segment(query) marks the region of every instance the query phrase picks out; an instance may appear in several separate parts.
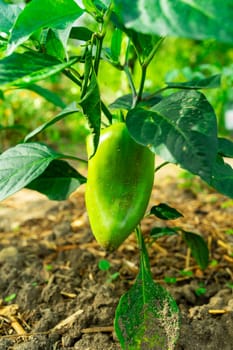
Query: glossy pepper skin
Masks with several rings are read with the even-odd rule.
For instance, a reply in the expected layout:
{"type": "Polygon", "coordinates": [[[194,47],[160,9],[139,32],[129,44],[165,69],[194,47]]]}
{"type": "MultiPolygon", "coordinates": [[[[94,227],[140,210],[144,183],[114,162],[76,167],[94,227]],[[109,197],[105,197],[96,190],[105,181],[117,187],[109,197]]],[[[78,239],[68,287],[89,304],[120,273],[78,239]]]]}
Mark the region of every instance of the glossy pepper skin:
{"type": "MultiPolygon", "coordinates": [[[[144,215],[149,201],[153,185],[154,175],[154,154],[147,148],[136,143],[130,136],[125,123],[121,122],[112,125],[106,128],[101,132],[100,141],[95,155],[89,160],[88,167],[88,173],[85,196],[87,210],[91,228],[96,239],[106,250],[116,250],[121,244],[137,226],[144,215]]],[[[89,157],[91,154],[91,148],[87,141],[87,150],[89,157]]]]}

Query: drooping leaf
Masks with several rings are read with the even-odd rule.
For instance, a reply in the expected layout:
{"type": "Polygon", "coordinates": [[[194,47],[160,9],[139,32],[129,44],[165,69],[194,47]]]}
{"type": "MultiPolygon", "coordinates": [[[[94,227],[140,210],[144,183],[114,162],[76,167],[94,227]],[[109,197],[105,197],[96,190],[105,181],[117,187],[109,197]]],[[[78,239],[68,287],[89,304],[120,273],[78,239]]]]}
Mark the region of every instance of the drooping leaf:
{"type": "Polygon", "coordinates": [[[189,247],[194,258],[198,264],[202,269],[204,269],[208,266],[209,260],[209,252],[208,247],[204,239],[199,235],[195,233],[182,230],[184,239],[189,247]]]}
{"type": "Polygon", "coordinates": [[[218,138],[218,151],[219,155],[226,157],[233,158],[233,141],[229,139],[223,138],[219,137],[221,138],[218,138]]]}
{"type": "Polygon", "coordinates": [[[37,143],[28,143],[26,144],[20,144],[7,150],[0,155],[0,200],[2,200],[23,188],[43,173],[44,171],[53,160],[56,159],[62,158],[62,155],[56,152],[50,148],[43,144],[37,143]]]}
{"type": "Polygon", "coordinates": [[[150,235],[153,239],[157,239],[161,237],[167,236],[167,235],[171,236],[173,235],[177,235],[177,231],[181,230],[180,229],[179,227],[171,227],[173,228],[167,227],[153,227],[150,233],[150,235]]]}
{"type": "Polygon", "coordinates": [[[3,32],[8,33],[13,26],[14,23],[19,14],[22,10],[22,9],[19,5],[9,4],[8,4],[2,0],[0,0],[0,12],[1,16],[0,23],[0,32],[3,32]]]}
{"type": "Polygon", "coordinates": [[[44,194],[51,200],[64,200],[68,198],[70,194],[76,190],[80,185],[86,182],[86,178],[74,169],[70,164],[63,160],[55,159],[48,166],[42,174],[37,178],[28,184],[27,188],[37,191],[44,194]]]}
{"type": "Polygon", "coordinates": [[[83,13],[83,11],[74,0],[55,0],[57,1],[49,0],[33,0],[26,5],[24,9],[20,14],[17,19],[13,28],[9,42],[8,50],[9,54],[13,52],[15,48],[24,42],[35,32],[40,29],[45,28],[50,28],[54,29],[63,30],[70,26],[69,25],[74,23],[83,13]]]}
{"type": "Polygon", "coordinates": [[[6,89],[13,86],[18,87],[26,87],[37,82],[47,78],[57,73],[70,66],[74,63],[76,59],[72,59],[67,62],[62,62],[58,60],[51,56],[46,55],[34,52],[26,52],[22,54],[18,53],[13,53],[12,55],[0,60],[0,85],[2,85],[4,89],[6,89]]]}
{"type": "Polygon", "coordinates": [[[115,330],[123,350],[138,350],[145,349],[149,350],[174,349],[174,345],[177,339],[179,331],[179,311],[175,301],[168,291],[158,284],[153,281],[150,270],[148,255],[143,242],[140,260],[140,270],[135,283],[128,292],[122,296],[116,310],[115,323],[115,330]]]}
{"type": "Polygon", "coordinates": [[[200,89],[213,88],[217,88],[220,86],[221,80],[221,75],[219,74],[206,78],[195,79],[187,82],[178,83],[180,82],[166,82],[167,86],[170,88],[179,88],[184,89],[182,88],[193,89],[200,89]]]}
{"type": "Polygon", "coordinates": [[[150,211],[150,214],[152,214],[163,220],[173,220],[183,216],[180,212],[165,203],[160,203],[160,204],[153,206],[150,211]]]}
{"type": "Polygon", "coordinates": [[[127,28],[133,29],[136,31],[152,35],[185,37],[200,40],[213,38],[219,41],[233,43],[232,10],[232,0],[226,0],[222,2],[214,0],[194,0],[190,1],[178,0],[134,0],[134,7],[131,0],[114,0],[115,10],[118,16],[119,20],[127,28]]]}
{"type": "Polygon", "coordinates": [[[131,136],[139,143],[150,147],[152,151],[158,154],[165,160],[171,162],[180,164],[185,169],[201,177],[206,181],[210,181],[212,174],[212,168],[215,162],[217,151],[217,126],[216,117],[213,109],[203,94],[194,90],[188,90],[184,91],[180,91],[162,99],[162,100],[149,110],[141,108],[132,109],[128,113],[126,121],[131,136]]]}
{"type": "Polygon", "coordinates": [[[34,137],[46,129],[50,126],[54,124],[71,114],[76,113],[81,111],[76,107],[76,103],[72,103],[69,105],[60,113],[58,115],[47,122],[41,125],[31,132],[24,138],[24,142],[28,142],[32,137],[34,137]]]}
{"type": "Polygon", "coordinates": [[[44,98],[48,101],[61,108],[65,108],[66,104],[62,101],[61,97],[52,91],[45,88],[41,86],[34,84],[31,85],[27,86],[27,90],[28,89],[36,93],[44,98]]]}

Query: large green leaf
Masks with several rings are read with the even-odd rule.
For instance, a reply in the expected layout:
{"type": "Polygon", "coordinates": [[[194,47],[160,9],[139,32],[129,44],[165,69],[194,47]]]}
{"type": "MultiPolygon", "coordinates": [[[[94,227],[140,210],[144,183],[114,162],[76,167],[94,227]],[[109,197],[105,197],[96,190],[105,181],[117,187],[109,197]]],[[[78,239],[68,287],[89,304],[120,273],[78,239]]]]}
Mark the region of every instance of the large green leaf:
{"type": "Polygon", "coordinates": [[[136,31],[152,35],[155,34],[161,36],[174,36],[191,38],[201,40],[203,39],[214,38],[220,41],[233,43],[233,30],[232,21],[233,5],[232,0],[223,0],[225,1],[212,0],[135,0],[132,7],[132,0],[114,0],[115,10],[120,20],[126,28],[130,28],[136,31]]]}
{"type": "Polygon", "coordinates": [[[115,330],[123,350],[139,350],[143,349],[152,350],[173,350],[179,333],[179,311],[175,301],[168,291],[158,284],[153,281],[150,270],[148,257],[144,242],[141,249],[140,265],[140,270],[135,283],[127,293],[122,296],[116,310],[115,325],[115,330]]]}
{"type": "Polygon", "coordinates": [[[26,52],[22,54],[18,53],[13,53],[12,55],[0,60],[0,86],[1,84],[5,90],[12,86],[21,87],[26,87],[36,82],[47,78],[50,76],[55,74],[72,65],[75,61],[75,58],[67,62],[63,62],[59,61],[54,57],[34,52],[26,52]]]}
{"type": "Polygon", "coordinates": [[[12,27],[17,17],[22,10],[20,6],[17,5],[7,4],[2,0],[0,0],[0,15],[1,13],[0,22],[0,32],[3,32],[8,33],[12,27]]]}
{"type": "Polygon", "coordinates": [[[0,155],[0,200],[2,200],[28,185],[31,182],[43,173],[50,163],[55,159],[62,158],[62,155],[56,152],[50,148],[43,144],[37,143],[29,143],[25,144],[19,144],[14,147],[9,149],[0,155]]]}
{"type": "Polygon", "coordinates": [[[63,160],[55,159],[48,166],[42,174],[37,178],[27,185],[27,188],[40,192],[46,195],[49,199],[54,200],[64,200],[68,198],[70,194],[76,190],[80,185],[86,182],[86,178],[76,171],[70,164],[63,160]]]}
{"type": "Polygon", "coordinates": [[[34,0],[29,2],[22,12],[21,12],[16,21],[11,34],[8,50],[10,54],[18,46],[24,42],[35,32],[40,29],[45,28],[49,28],[63,30],[67,28],[71,24],[75,22],[83,13],[83,11],[77,4],[74,0],[55,0],[34,0]]]}
{"type": "Polygon", "coordinates": [[[184,168],[210,182],[212,174],[212,168],[215,162],[217,151],[217,126],[216,117],[213,109],[203,94],[194,90],[188,90],[186,91],[180,91],[165,98],[150,109],[137,108],[129,111],[127,117],[126,121],[130,134],[137,142],[150,147],[152,151],[160,155],[164,160],[180,164],[184,168]]]}

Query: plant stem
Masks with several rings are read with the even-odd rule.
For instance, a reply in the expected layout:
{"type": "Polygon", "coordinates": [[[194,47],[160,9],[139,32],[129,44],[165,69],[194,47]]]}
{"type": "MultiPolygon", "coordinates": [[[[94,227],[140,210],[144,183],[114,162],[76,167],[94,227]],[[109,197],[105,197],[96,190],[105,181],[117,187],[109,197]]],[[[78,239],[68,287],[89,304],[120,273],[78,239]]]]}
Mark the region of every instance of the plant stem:
{"type": "Polygon", "coordinates": [[[144,62],[140,62],[141,68],[141,77],[139,90],[137,96],[136,105],[142,98],[144,87],[146,77],[147,69],[149,65],[159,48],[164,40],[164,39],[162,36],[151,51],[149,55],[145,60],[144,62]]]}
{"type": "Polygon", "coordinates": [[[69,159],[79,161],[84,163],[88,163],[89,162],[85,159],[84,159],[77,157],[69,155],[61,154],[61,158],[65,159],[69,159]]]}
{"type": "Polygon", "coordinates": [[[127,77],[131,91],[132,91],[132,107],[133,109],[136,105],[137,97],[137,92],[133,81],[132,76],[131,74],[128,66],[127,63],[126,63],[123,68],[124,71],[127,77]]]}
{"type": "Polygon", "coordinates": [[[101,101],[101,107],[103,112],[111,124],[112,120],[112,115],[108,108],[107,107],[104,103],[105,102],[101,101]]]}

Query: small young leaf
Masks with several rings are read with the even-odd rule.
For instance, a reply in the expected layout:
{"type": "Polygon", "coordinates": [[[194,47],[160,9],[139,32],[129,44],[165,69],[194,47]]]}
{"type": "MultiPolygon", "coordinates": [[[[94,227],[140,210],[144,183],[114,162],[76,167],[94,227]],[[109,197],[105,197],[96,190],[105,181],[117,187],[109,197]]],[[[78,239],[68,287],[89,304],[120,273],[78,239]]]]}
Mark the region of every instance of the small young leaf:
{"type": "Polygon", "coordinates": [[[173,349],[179,333],[179,311],[175,301],[166,289],[153,281],[150,270],[148,256],[144,242],[143,241],[140,259],[140,270],[135,283],[127,293],[122,296],[116,310],[115,322],[114,324],[116,333],[123,350],[138,350],[145,349],[150,350],[173,349]]]}
{"type": "Polygon", "coordinates": [[[174,208],[171,207],[165,203],[159,203],[161,204],[152,207],[150,211],[150,214],[152,214],[156,216],[161,219],[166,220],[173,220],[183,216],[183,215],[174,208]]]}
{"type": "Polygon", "coordinates": [[[55,117],[49,121],[41,125],[31,132],[24,138],[24,142],[28,142],[32,137],[34,137],[46,129],[50,126],[54,124],[71,114],[76,113],[81,111],[76,107],[76,103],[71,103],[71,104],[67,106],[64,110],[55,117]]]}
{"type": "Polygon", "coordinates": [[[48,166],[42,174],[37,178],[27,185],[27,188],[37,191],[44,194],[51,200],[64,200],[68,198],[70,194],[76,190],[80,185],[86,182],[86,178],[79,173],[65,161],[56,159],[55,158],[48,166]]]}
{"type": "Polygon", "coordinates": [[[191,252],[194,258],[198,264],[202,269],[204,269],[208,266],[209,260],[209,252],[208,247],[204,239],[199,235],[192,232],[184,231],[183,229],[183,237],[185,241],[191,250],[191,252]]]}
{"type": "Polygon", "coordinates": [[[178,231],[181,229],[177,227],[173,228],[167,227],[155,227],[151,229],[150,235],[153,239],[157,239],[161,237],[169,235],[169,236],[173,235],[177,235],[177,231],[178,231]]]}
{"type": "Polygon", "coordinates": [[[28,184],[41,175],[51,162],[55,159],[62,158],[62,155],[56,152],[50,148],[43,144],[37,143],[29,143],[25,144],[19,144],[16,146],[7,150],[0,155],[0,200],[2,200],[28,185],[28,184]]]}

